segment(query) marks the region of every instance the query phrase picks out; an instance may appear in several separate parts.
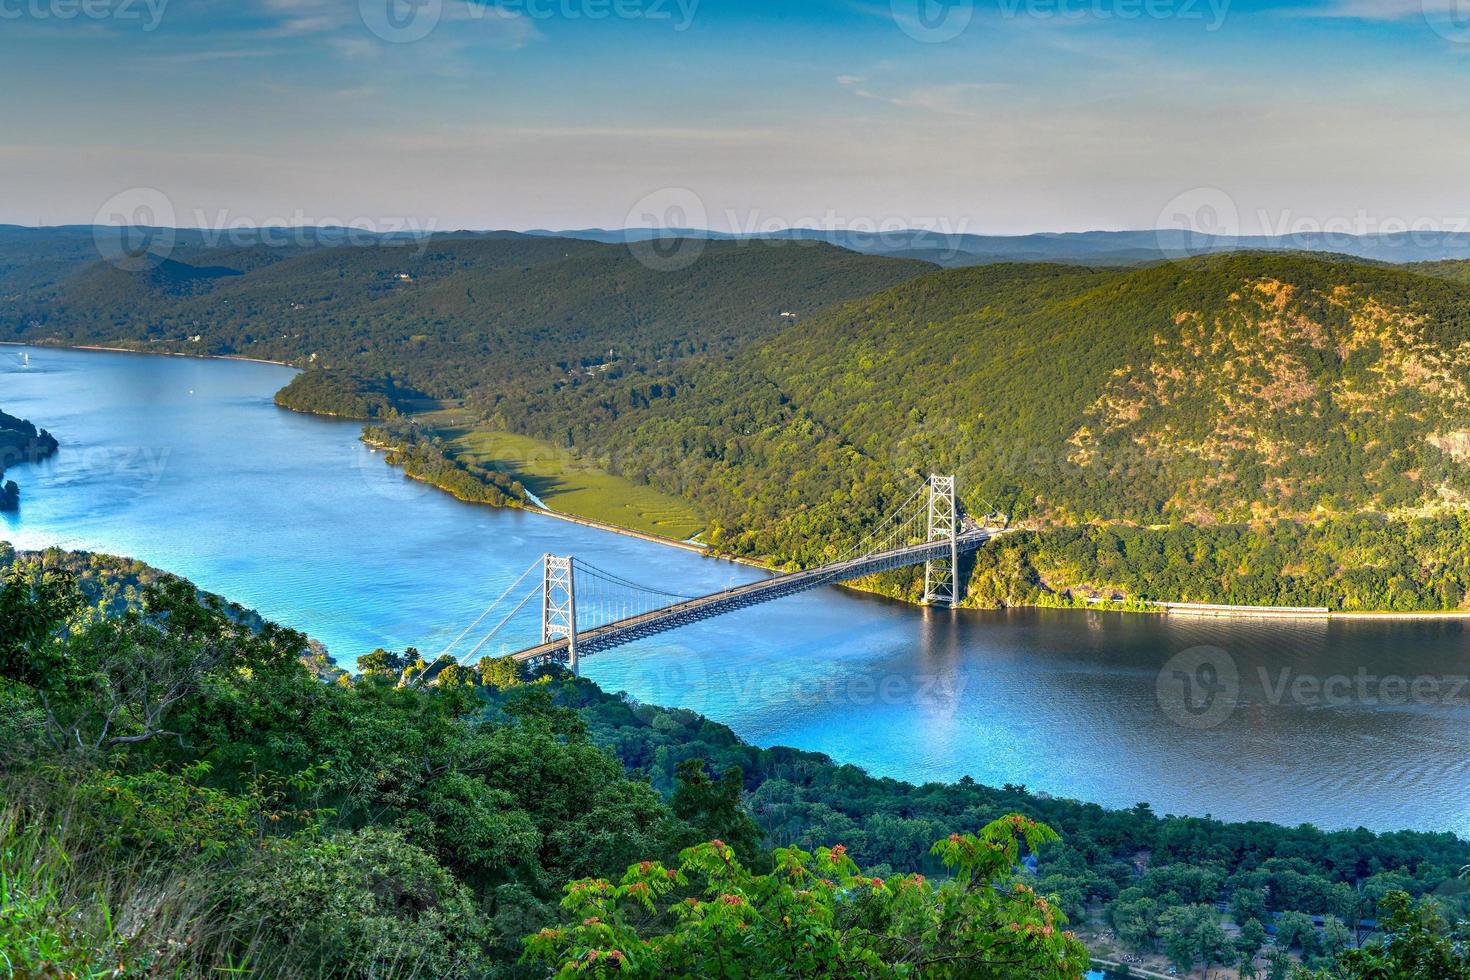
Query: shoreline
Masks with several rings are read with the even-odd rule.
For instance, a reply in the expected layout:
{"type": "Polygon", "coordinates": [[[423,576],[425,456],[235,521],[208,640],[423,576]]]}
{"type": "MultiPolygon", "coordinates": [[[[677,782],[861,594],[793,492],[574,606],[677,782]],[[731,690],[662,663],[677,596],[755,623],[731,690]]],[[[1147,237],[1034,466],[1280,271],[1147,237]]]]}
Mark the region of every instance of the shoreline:
{"type": "Polygon", "coordinates": [[[1230,618],[1237,617],[1259,619],[1304,620],[1357,619],[1400,620],[1449,620],[1470,618],[1470,610],[1446,610],[1412,611],[1333,610],[1325,607],[1285,607],[1173,602],[1148,602],[1148,608],[1142,611],[1160,615],[1205,618],[1230,618]]]}
{"type": "MultiPolygon", "coordinates": [[[[775,570],[754,560],[713,552],[708,547],[685,540],[678,540],[631,528],[556,510],[537,500],[527,505],[500,507],[477,501],[460,501],[472,505],[489,507],[500,510],[511,510],[548,517],[656,544],[679,549],[713,559],[727,561],[775,573],[775,570]]],[[[404,478],[420,482],[452,497],[456,495],[434,483],[405,473],[399,468],[404,478]]],[[[376,452],[388,452],[391,446],[362,439],[363,443],[376,452]]],[[[342,418],[328,413],[298,412],[315,417],[342,418]]],[[[288,411],[297,411],[283,406],[288,411]]]]}
{"type": "MultiPolygon", "coordinates": [[[[1280,607],[1162,601],[1149,601],[1144,609],[1067,607],[1026,603],[1008,607],[959,606],[955,608],[991,611],[1006,608],[1065,609],[1175,616],[1268,619],[1299,619],[1322,620],[1340,619],[1424,621],[1470,619],[1470,610],[1409,611],[1333,610],[1322,607],[1280,607]]],[[[746,566],[779,575],[781,571],[754,559],[713,552],[707,547],[552,509],[543,504],[513,508],[628,537],[746,566]]],[[[95,345],[73,345],[0,341],[0,346],[47,348],[133,354],[143,356],[162,356],[268,364],[300,371],[304,369],[285,362],[237,355],[219,355],[143,350],[95,345]]],[[[897,602],[915,609],[923,609],[922,605],[842,583],[839,587],[897,602]]],[[[348,421],[345,417],[315,412],[297,412],[304,415],[348,421]]],[[[444,489],[426,481],[419,481],[447,494],[444,489]]]]}
{"type": "Polygon", "coordinates": [[[230,360],[251,363],[258,363],[284,367],[299,371],[305,370],[292,364],[285,362],[239,355],[220,355],[167,351],[139,350],[126,348],[95,345],[78,345],[9,341],[0,341],[0,346],[15,347],[29,347],[42,349],[75,350],[134,354],[144,356],[159,356],[188,358],[210,360],[230,360]]]}

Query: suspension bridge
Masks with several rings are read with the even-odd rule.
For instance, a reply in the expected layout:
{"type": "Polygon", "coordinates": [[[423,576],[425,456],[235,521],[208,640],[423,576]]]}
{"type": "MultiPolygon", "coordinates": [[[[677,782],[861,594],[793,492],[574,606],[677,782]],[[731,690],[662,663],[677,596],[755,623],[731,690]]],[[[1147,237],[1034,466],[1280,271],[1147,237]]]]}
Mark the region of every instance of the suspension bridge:
{"type": "Polygon", "coordinates": [[[820,567],[783,574],[705,595],[683,594],[638,583],[573,557],[545,555],[530,566],[439,654],[438,661],[451,657],[464,664],[481,651],[533,600],[540,599],[541,641],[510,655],[529,666],[558,662],[578,671],[579,658],[695,622],[820,587],[922,563],[925,567],[924,604],[952,607],[959,598],[958,570],[961,554],[976,550],[1003,530],[978,524],[962,513],[956,497],[954,476],[929,476],[914,493],[845,553],[820,567]],[[494,624],[463,654],[454,651],[487,622],[494,624]]]}

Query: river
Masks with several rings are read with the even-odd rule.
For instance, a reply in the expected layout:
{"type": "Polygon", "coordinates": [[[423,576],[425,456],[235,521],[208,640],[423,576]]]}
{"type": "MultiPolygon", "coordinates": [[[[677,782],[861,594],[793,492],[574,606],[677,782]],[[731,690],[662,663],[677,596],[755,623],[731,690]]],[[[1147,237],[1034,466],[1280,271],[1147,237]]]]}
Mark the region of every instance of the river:
{"type": "MultiPolygon", "coordinates": [[[[1124,807],[1146,800],[1156,811],[1322,825],[1453,830],[1470,837],[1470,639],[1462,622],[1206,619],[1073,611],[926,611],[837,589],[825,589],[743,611],[585,659],[583,672],[608,689],[704,712],[754,743],[817,750],[877,773],[915,781],[972,778],[1124,807]]],[[[376,646],[437,652],[542,553],[568,554],[672,592],[711,591],[761,576],[758,570],[538,515],[468,505],[403,477],[358,441],[359,426],[276,409],[270,398],[293,372],[270,364],[0,346],[0,408],[52,430],[63,447],[54,460],[10,472],[23,489],[21,511],[0,516],[0,538],[25,549],[54,545],[133,556],[181,575],[321,640],[345,666],[376,646]]],[[[536,640],[537,611],[526,609],[496,653],[536,640]]]]}

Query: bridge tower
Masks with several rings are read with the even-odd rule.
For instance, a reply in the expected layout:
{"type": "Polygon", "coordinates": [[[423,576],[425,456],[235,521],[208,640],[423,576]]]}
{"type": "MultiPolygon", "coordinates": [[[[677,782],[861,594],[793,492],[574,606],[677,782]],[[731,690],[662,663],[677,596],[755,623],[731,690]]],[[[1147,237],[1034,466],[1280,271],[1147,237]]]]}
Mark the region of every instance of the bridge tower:
{"type": "Polygon", "coordinates": [[[572,558],[546,554],[543,559],[543,574],[542,643],[566,637],[568,643],[568,665],[574,674],[579,674],[577,646],[575,583],[572,558]]]}
{"type": "Polygon", "coordinates": [[[955,491],[955,477],[930,474],[928,485],[928,540],[932,542],[947,540],[951,543],[949,558],[931,559],[925,563],[925,591],[923,602],[927,605],[943,605],[953,608],[958,602],[958,578],[959,570],[958,539],[959,522],[955,491]]]}

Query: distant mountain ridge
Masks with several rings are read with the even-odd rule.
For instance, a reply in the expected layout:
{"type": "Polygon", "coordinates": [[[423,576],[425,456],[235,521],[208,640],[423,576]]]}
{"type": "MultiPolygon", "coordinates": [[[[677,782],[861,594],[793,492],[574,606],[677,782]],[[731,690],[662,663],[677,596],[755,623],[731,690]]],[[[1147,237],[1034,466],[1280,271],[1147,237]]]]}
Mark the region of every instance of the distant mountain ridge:
{"type": "Polygon", "coordinates": [[[710,242],[759,241],[815,241],[868,255],[920,261],[948,267],[1014,262],[1053,262],[1104,267],[1137,265],[1223,252],[1274,251],[1340,254],[1371,261],[1398,264],[1470,260],[1470,232],[1412,232],[1372,235],[1305,233],[1285,235],[1224,236],[1169,229],[1151,230],[1050,232],[1019,235],[990,235],[908,228],[877,231],[795,228],[766,233],[744,234],[694,228],[602,228],[507,230],[410,230],[375,232],[360,228],[271,226],[239,229],[145,228],[81,225],[38,227],[0,225],[0,298],[19,290],[51,286],[105,255],[110,257],[144,243],[158,254],[195,264],[200,252],[223,253],[265,245],[285,253],[321,248],[395,244],[414,247],[440,240],[511,241],[548,238],[623,246],[688,239],[710,242]]]}
{"type": "Polygon", "coordinates": [[[689,228],[638,228],[616,229],[591,228],[558,230],[533,229],[526,234],[614,243],[640,242],[656,238],[815,240],[869,254],[918,258],[948,267],[1001,262],[1055,261],[1073,264],[1124,265],[1232,251],[1280,251],[1332,253],[1389,263],[1408,263],[1470,258],[1470,233],[1444,232],[1412,232],[1371,235],[1354,235],[1331,232],[1278,235],[1214,235],[1175,229],[1038,233],[1019,235],[987,235],[908,228],[876,232],[798,228],[769,233],[741,234],[689,228]]]}

